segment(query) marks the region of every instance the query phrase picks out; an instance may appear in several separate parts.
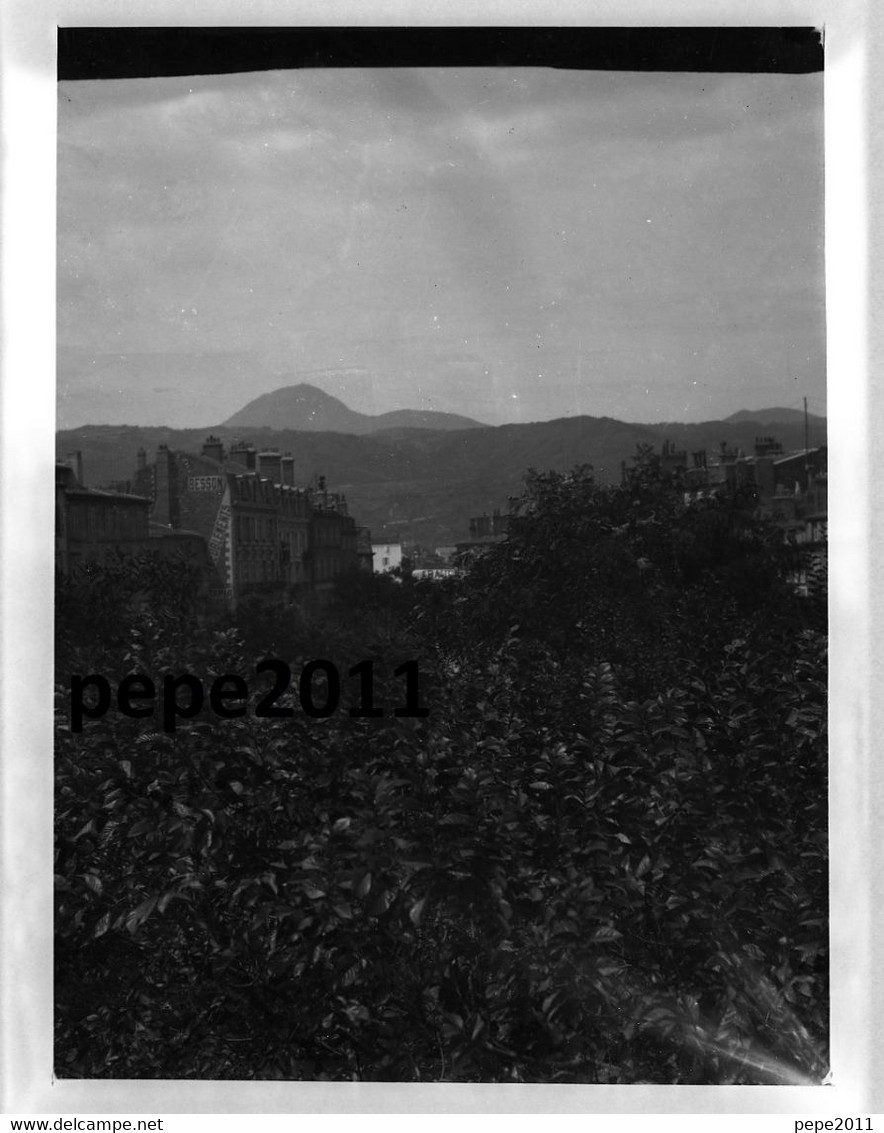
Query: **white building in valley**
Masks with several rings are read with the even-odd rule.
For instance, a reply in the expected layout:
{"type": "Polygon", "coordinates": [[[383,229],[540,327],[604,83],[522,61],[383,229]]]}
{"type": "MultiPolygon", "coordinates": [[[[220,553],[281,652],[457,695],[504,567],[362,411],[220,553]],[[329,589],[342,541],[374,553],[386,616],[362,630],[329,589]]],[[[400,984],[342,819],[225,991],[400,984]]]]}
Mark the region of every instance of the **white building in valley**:
{"type": "Polygon", "coordinates": [[[402,546],[401,542],[385,543],[372,543],[374,573],[386,573],[401,567],[402,563],[402,546]]]}

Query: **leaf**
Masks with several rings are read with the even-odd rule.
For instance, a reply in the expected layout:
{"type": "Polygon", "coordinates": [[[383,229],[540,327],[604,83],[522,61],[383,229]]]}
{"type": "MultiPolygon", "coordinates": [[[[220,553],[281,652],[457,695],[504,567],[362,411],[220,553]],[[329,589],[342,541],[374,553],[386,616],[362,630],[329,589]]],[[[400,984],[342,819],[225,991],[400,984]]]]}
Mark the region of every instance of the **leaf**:
{"type": "Polygon", "coordinates": [[[95,874],[89,873],[84,875],[84,879],[88,887],[94,892],[99,895],[101,895],[103,890],[101,879],[95,874]]]}
{"type": "Polygon", "coordinates": [[[111,918],[110,913],[105,913],[98,922],[93,933],[94,938],[99,938],[107,932],[110,925],[111,918]]]}
{"type": "Polygon", "coordinates": [[[427,899],[428,898],[424,897],[414,903],[409,910],[409,918],[415,926],[419,925],[427,899]]]}
{"type": "Polygon", "coordinates": [[[378,916],[387,911],[392,902],[393,896],[391,892],[387,890],[381,890],[369,907],[368,911],[371,916],[378,916]]]}
{"type": "Polygon", "coordinates": [[[407,859],[402,859],[400,865],[411,874],[427,868],[432,868],[432,863],[407,859]]]}
{"type": "Polygon", "coordinates": [[[356,896],[360,898],[365,898],[370,892],[372,884],[372,876],[371,872],[367,872],[360,881],[356,889],[356,896]]]}
{"type": "Polygon", "coordinates": [[[134,933],[137,928],[145,921],[156,906],[159,898],[155,895],[146,899],[131,912],[127,916],[125,921],[126,927],[130,933],[134,933]]]}
{"type": "Polygon", "coordinates": [[[562,995],[561,991],[557,990],[546,996],[541,1004],[541,1009],[544,1015],[550,1014],[552,1009],[562,995]]]}
{"type": "Polygon", "coordinates": [[[529,786],[530,789],[544,791],[553,789],[552,788],[551,784],[545,781],[534,781],[529,786]]]}
{"type": "Polygon", "coordinates": [[[304,883],[303,890],[307,897],[311,899],[316,900],[326,897],[326,892],[317,888],[309,883],[304,883]]]}

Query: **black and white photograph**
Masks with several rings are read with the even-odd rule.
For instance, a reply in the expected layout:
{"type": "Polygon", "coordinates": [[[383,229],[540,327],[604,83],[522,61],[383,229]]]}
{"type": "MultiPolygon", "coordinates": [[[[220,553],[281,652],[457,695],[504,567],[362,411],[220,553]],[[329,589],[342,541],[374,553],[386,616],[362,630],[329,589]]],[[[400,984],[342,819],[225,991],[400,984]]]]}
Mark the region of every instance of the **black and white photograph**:
{"type": "Polygon", "coordinates": [[[807,28],[178,28],[60,28],[58,50],[55,552],[54,1073],[60,1079],[590,1085],[819,1086],[830,1078],[828,728],[828,505],[822,32],[807,28]]]}

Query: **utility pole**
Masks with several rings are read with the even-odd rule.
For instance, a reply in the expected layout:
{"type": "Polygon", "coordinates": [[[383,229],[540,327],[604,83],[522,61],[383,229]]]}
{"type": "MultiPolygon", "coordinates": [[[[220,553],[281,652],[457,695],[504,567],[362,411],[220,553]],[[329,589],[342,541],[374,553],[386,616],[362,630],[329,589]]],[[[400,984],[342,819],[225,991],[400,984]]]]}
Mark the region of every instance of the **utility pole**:
{"type": "Polygon", "coordinates": [[[805,483],[804,488],[805,492],[809,492],[811,481],[811,469],[809,459],[809,433],[807,403],[807,398],[805,395],[803,399],[804,415],[804,443],[805,465],[805,483]]]}

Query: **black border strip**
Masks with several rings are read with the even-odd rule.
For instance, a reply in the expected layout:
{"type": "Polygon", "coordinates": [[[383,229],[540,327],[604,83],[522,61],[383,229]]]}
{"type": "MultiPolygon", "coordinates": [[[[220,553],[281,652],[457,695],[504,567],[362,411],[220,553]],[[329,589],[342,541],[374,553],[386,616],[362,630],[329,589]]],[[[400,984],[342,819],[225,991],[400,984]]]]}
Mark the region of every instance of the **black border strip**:
{"type": "Polygon", "coordinates": [[[273,27],[162,27],[61,27],[58,31],[58,80],[111,79],[200,74],[212,74],[313,67],[452,67],[509,66],[634,71],[809,73],[823,69],[823,34],[813,27],[667,27],[663,28],[509,27],[273,27]]]}

